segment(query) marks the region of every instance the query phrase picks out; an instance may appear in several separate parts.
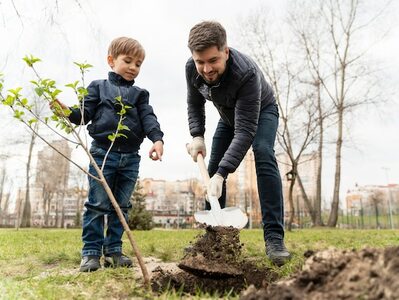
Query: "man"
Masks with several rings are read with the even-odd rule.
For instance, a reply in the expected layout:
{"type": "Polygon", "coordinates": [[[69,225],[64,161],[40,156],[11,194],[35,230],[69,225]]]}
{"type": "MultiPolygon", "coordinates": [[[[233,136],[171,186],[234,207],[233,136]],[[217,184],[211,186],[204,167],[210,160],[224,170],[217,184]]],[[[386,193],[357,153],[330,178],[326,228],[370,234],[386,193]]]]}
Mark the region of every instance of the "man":
{"type": "MultiPolygon", "coordinates": [[[[226,31],[219,22],[204,21],[194,26],[191,30],[189,36],[188,46],[192,54],[186,65],[187,95],[189,130],[193,140],[189,148],[190,154],[195,162],[199,153],[206,156],[206,149],[204,140],[205,124],[205,100],[211,101],[217,109],[221,118],[218,123],[213,139],[208,169],[211,178],[207,190],[208,195],[218,197],[222,209],[226,203],[226,189],[225,180],[228,174],[234,172],[244,157],[251,145],[254,151],[259,195],[266,248],[266,253],[270,260],[277,265],[282,266],[291,256],[284,244],[283,205],[282,184],[274,152],[274,146],[278,124],[278,108],[271,87],[266,81],[260,69],[251,58],[227,46],[226,31]]],[[[206,203],[207,209],[211,206],[206,203]]]]}

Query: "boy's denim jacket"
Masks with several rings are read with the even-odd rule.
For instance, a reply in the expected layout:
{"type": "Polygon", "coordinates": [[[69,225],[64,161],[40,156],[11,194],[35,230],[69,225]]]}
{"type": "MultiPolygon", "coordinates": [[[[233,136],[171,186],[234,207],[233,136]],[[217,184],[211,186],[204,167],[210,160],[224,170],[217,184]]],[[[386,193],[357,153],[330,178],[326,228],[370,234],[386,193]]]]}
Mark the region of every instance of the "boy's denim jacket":
{"type": "MultiPolygon", "coordinates": [[[[127,126],[130,130],[124,130],[119,132],[128,137],[117,137],[111,151],[124,152],[134,152],[138,151],[143,140],[146,136],[153,142],[162,141],[163,133],[160,129],[160,125],[151,105],[149,105],[149,92],[134,85],[134,81],[127,81],[121,76],[113,72],[109,72],[108,80],[95,80],[87,87],[88,93],[84,100],[84,117],[83,124],[90,123],[87,128],[91,137],[94,139],[92,145],[106,149],[112,144],[108,136],[116,132],[117,127],[120,116],[118,113],[121,108],[115,98],[121,96],[124,104],[130,106],[125,115],[122,124],[127,126]]],[[[70,121],[75,124],[81,125],[82,119],[80,108],[71,108],[70,121]]]]}

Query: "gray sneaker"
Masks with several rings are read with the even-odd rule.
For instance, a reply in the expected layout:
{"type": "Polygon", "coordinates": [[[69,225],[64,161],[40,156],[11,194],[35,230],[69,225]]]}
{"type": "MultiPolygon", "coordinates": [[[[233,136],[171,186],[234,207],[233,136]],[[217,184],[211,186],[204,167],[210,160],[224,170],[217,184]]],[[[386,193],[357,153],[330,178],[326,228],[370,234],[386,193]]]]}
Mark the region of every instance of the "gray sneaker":
{"type": "Polygon", "coordinates": [[[121,267],[128,267],[128,268],[133,266],[133,263],[131,259],[125,255],[124,255],[121,253],[111,253],[113,254],[107,255],[104,258],[104,267],[108,268],[109,267],[114,267],[112,268],[121,267]]]}
{"type": "Polygon", "coordinates": [[[284,241],[280,239],[272,239],[266,241],[266,254],[268,257],[272,262],[273,263],[278,266],[282,266],[283,265],[291,259],[291,255],[286,248],[284,244],[284,241]]]}
{"type": "Polygon", "coordinates": [[[82,272],[92,272],[97,270],[101,268],[100,259],[98,256],[83,256],[81,262],[79,271],[82,272]]]}

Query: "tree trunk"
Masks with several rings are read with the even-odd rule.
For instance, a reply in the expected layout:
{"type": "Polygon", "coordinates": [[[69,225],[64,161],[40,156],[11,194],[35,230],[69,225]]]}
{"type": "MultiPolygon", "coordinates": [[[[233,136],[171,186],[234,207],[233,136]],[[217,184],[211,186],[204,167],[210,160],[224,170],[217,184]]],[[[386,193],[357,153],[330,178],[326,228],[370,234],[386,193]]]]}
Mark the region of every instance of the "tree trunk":
{"type": "Polygon", "coordinates": [[[312,204],[309,198],[308,197],[303,185],[302,181],[299,174],[297,174],[297,178],[299,186],[301,191],[302,197],[307,208],[309,215],[310,213],[311,219],[313,224],[316,225],[316,212],[314,208],[313,209],[312,204]]]}
{"type": "Polygon", "coordinates": [[[288,231],[291,231],[292,230],[292,226],[295,216],[295,209],[293,197],[293,192],[296,178],[297,170],[297,165],[295,161],[292,166],[292,171],[291,169],[292,175],[292,176],[290,180],[289,192],[288,196],[288,200],[290,208],[290,213],[289,218],[287,223],[287,227],[288,231]]]}
{"type": "Polygon", "coordinates": [[[338,111],[338,135],[336,145],[336,153],[335,174],[334,189],[333,196],[333,200],[331,206],[331,210],[328,222],[328,227],[335,227],[337,223],[338,217],[339,201],[340,193],[339,195],[340,189],[341,167],[342,138],[343,132],[343,109],[341,106],[338,111]]]}
{"type": "MultiPolygon", "coordinates": [[[[23,211],[21,221],[21,227],[31,227],[31,212],[30,191],[30,171],[32,158],[33,150],[36,138],[36,134],[32,132],[29,148],[28,159],[26,167],[26,184],[25,199],[23,211]]],[[[36,132],[38,125],[35,125],[36,132]]]]}
{"type": "Polygon", "coordinates": [[[318,121],[319,132],[318,151],[317,156],[318,168],[317,166],[316,185],[316,196],[314,204],[314,208],[315,218],[316,219],[312,220],[315,226],[324,226],[322,219],[321,213],[322,209],[321,210],[322,196],[322,170],[323,156],[324,134],[324,120],[322,107],[321,102],[320,85],[320,81],[318,81],[317,86],[317,106],[319,122],[318,121]]]}
{"type": "Polygon", "coordinates": [[[1,206],[3,198],[4,191],[4,187],[6,176],[6,169],[4,169],[6,168],[2,169],[0,182],[0,215],[2,210],[1,206]]]}

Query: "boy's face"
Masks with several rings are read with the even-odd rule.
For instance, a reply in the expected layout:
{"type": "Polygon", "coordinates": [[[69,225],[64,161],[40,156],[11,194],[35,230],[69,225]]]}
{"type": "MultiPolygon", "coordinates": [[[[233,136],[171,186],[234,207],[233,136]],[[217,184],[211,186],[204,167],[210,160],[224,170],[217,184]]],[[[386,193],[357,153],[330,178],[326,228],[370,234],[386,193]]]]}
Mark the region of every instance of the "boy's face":
{"type": "Polygon", "coordinates": [[[192,55],[197,71],[204,79],[208,84],[213,84],[218,82],[224,72],[226,68],[226,63],[229,57],[229,48],[226,46],[224,49],[218,50],[217,46],[213,46],[201,51],[193,51],[192,55]]]}
{"type": "Polygon", "coordinates": [[[125,80],[130,81],[134,80],[138,76],[142,64],[145,57],[138,56],[134,56],[122,54],[115,58],[113,56],[109,55],[107,59],[109,65],[113,71],[123,77],[125,80]]]}

